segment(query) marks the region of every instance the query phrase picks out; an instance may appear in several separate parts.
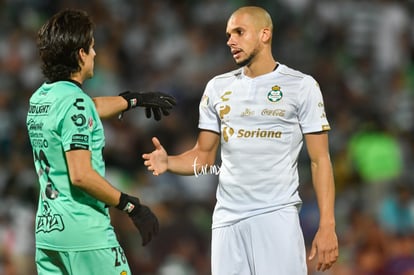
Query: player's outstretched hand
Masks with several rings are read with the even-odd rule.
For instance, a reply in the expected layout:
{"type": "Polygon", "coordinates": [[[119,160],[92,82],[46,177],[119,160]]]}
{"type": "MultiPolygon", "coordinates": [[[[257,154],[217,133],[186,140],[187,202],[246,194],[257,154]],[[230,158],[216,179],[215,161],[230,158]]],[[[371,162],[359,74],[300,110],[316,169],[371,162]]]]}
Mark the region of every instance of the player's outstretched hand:
{"type": "Polygon", "coordinates": [[[155,137],[154,138],[153,136],[152,141],[155,148],[154,152],[143,154],[142,157],[144,160],[144,164],[147,168],[148,170],[153,172],[153,175],[157,176],[163,173],[167,170],[168,166],[168,157],[167,153],[161,144],[159,140],[155,137]]]}
{"type": "Polygon", "coordinates": [[[115,207],[127,213],[132,220],[134,224],[137,228],[141,236],[142,240],[142,245],[144,246],[150,242],[154,236],[158,235],[159,229],[159,225],[157,217],[153,213],[150,208],[146,206],[141,204],[138,198],[121,193],[119,204],[115,207]]]}
{"type": "Polygon", "coordinates": [[[309,257],[309,260],[313,260],[317,255],[317,265],[316,269],[319,271],[324,271],[330,269],[337,260],[339,255],[338,244],[338,240],[334,228],[321,228],[321,226],[318,230],[312,243],[312,246],[309,257]]]}
{"type": "MultiPolygon", "coordinates": [[[[160,92],[133,92],[127,91],[120,94],[127,102],[128,104],[126,111],[136,107],[144,107],[146,112],[146,117],[150,119],[153,114],[154,119],[158,121],[162,118],[162,115],[166,116],[169,115],[170,111],[176,104],[176,99],[171,95],[160,92]]],[[[122,118],[122,114],[121,112],[120,118],[122,118]]]]}

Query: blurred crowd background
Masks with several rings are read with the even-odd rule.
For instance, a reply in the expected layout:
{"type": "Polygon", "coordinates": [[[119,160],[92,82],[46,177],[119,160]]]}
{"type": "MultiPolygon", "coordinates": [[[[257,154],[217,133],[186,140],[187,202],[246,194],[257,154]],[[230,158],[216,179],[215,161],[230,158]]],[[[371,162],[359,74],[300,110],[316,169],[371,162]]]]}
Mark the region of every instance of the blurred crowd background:
{"type": "MultiPolygon", "coordinates": [[[[228,16],[238,7],[244,5],[258,5],[267,9],[273,18],[275,29],[273,42],[274,54],[278,61],[313,76],[319,81],[325,100],[327,115],[331,125],[330,146],[336,181],[336,205],[337,229],[340,245],[340,256],[336,265],[323,275],[414,275],[414,7],[414,0],[266,0],[262,1],[178,0],[153,1],[79,0],[0,0],[0,275],[36,274],[34,266],[34,217],[38,195],[37,180],[25,124],[29,96],[43,81],[35,41],[37,29],[56,11],[70,7],[85,9],[96,23],[96,53],[95,76],[83,86],[91,96],[116,95],[126,90],[169,92],[179,100],[171,115],[158,122],[146,118],[143,110],[131,110],[121,122],[115,118],[105,121],[106,141],[105,155],[108,179],[120,189],[138,196],[156,212],[161,222],[161,234],[146,247],[142,247],[138,233],[126,215],[112,211],[113,223],[129,260],[133,274],[156,275],[210,275],[210,235],[211,215],[215,201],[216,175],[205,175],[185,177],[168,174],[155,177],[144,168],[141,153],[153,151],[151,137],[157,136],[171,155],[192,146],[198,132],[198,103],[208,80],[214,76],[236,68],[226,44],[225,28],[228,16]]],[[[304,150],[300,157],[301,194],[304,202],[301,212],[303,229],[308,249],[318,225],[318,211],[311,181],[308,158],[304,150]]],[[[309,275],[321,274],[315,270],[315,261],[309,264],[309,275]]]]}

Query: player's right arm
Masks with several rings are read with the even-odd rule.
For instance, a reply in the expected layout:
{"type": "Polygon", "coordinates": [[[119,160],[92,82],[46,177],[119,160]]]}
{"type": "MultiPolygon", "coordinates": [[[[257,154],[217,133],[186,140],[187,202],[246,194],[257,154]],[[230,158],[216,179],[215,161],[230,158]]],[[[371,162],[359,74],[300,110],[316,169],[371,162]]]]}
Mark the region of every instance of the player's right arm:
{"type": "Polygon", "coordinates": [[[173,173],[181,175],[194,175],[195,171],[199,172],[202,166],[209,165],[213,165],[216,158],[217,151],[219,144],[220,138],[219,134],[211,131],[201,130],[196,143],[193,148],[178,155],[170,156],[167,153],[160,143],[158,139],[154,137],[152,140],[155,148],[154,152],[143,154],[144,164],[155,175],[159,175],[167,171],[173,173]]]}
{"type": "Polygon", "coordinates": [[[91,162],[91,152],[88,150],[71,150],[66,152],[66,158],[69,172],[69,176],[72,184],[97,199],[108,205],[113,206],[127,213],[141,234],[142,240],[142,244],[145,245],[150,242],[153,237],[158,234],[159,228],[159,224],[157,218],[147,206],[141,204],[139,199],[121,192],[114,187],[104,178],[97,173],[93,168],[91,162]]]}

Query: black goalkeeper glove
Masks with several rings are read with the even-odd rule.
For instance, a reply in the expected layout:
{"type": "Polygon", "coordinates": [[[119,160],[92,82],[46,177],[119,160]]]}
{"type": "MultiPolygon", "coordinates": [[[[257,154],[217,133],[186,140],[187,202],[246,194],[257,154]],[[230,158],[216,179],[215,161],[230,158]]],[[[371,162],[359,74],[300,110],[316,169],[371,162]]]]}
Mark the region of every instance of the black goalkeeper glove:
{"type": "MultiPolygon", "coordinates": [[[[151,112],[153,115],[155,120],[159,121],[161,119],[162,115],[167,116],[172,108],[176,105],[176,99],[172,96],[164,93],[158,92],[142,92],[144,93],[127,91],[120,94],[127,102],[128,104],[126,111],[139,106],[141,107],[145,107],[146,117],[149,118],[151,117],[151,112]]],[[[123,111],[119,117],[121,119],[123,115],[123,111]]]]}
{"type": "Polygon", "coordinates": [[[135,197],[130,196],[124,193],[121,193],[119,204],[115,207],[127,213],[132,220],[134,224],[138,229],[142,239],[142,245],[144,246],[150,242],[154,236],[158,235],[159,229],[159,224],[157,218],[147,206],[141,205],[139,199],[135,197]]]}

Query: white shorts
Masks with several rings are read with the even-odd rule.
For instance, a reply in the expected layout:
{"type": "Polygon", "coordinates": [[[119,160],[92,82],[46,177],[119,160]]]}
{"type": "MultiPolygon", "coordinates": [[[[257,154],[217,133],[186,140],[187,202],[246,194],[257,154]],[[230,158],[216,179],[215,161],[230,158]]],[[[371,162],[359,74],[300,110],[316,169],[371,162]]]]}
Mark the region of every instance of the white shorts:
{"type": "Polygon", "coordinates": [[[290,206],[276,211],[255,216],[241,221],[232,225],[213,229],[212,234],[212,275],[218,275],[307,275],[306,256],[306,251],[302,232],[299,221],[298,210],[295,206],[290,206]]]}

